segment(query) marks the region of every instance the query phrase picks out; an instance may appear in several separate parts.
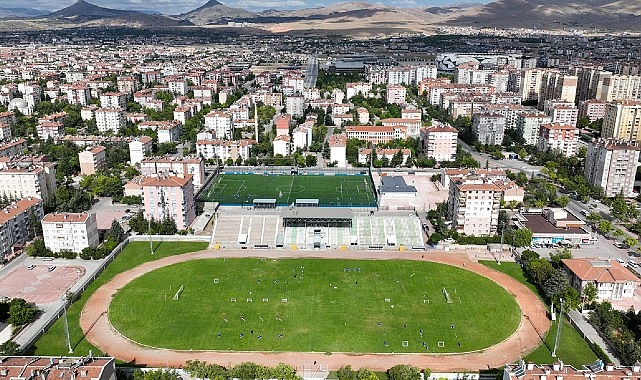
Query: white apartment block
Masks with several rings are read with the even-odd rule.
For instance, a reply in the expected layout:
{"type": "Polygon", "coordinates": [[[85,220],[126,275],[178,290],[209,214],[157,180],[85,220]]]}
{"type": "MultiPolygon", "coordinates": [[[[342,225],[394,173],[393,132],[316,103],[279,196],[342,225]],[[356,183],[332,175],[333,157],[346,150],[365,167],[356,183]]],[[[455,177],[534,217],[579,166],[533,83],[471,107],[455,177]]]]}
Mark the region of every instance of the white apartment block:
{"type": "Polygon", "coordinates": [[[166,175],[148,176],[142,179],[140,183],[144,205],[144,214],[146,218],[150,217],[158,221],[168,217],[174,220],[178,229],[188,229],[195,218],[195,211],[194,188],[191,174],[171,176],[166,175]]]}
{"type": "Polygon", "coordinates": [[[397,104],[402,106],[406,104],[406,88],[401,85],[388,85],[387,88],[387,103],[393,104],[397,104]]]}
{"type": "Polygon", "coordinates": [[[95,213],[53,213],[45,215],[41,222],[43,231],[44,242],[45,246],[53,252],[68,251],[79,253],[85,248],[98,246],[99,242],[99,235],[95,213]]]}
{"type": "Polygon", "coordinates": [[[472,126],[472,130],[480,143],[488,145],[501,145],[504,137],[505,123],[505,116],[498,114],[477,114],[473,116],[472,126]]]}
{"type": "Polygon", "coordinates": [[[279,154],[283,156],[288,156],[291,154],[292,150],[291,138],[287,135],[281,135],[274,138],[273,143],[273,155],[275,156],[279,154]]]}
{"type": "Polygon", "coordinates": [[[26,167],[16,163],[9,163],[0,170],[0,196],[6,196],[9,198],[17,199],[25,197],[33,197],[41,199],[47,202],[52,198],[56,190],[56,184],[55,165],[51,163],[35,163],[26,167]]]}
{"type": "Polygon", "coordinates": [[[2,123],[0,123],[0,141],[8,141],[12,138],[12,134],[11,125],[2,123]]]}
{"type": "Polygon", "coordinates": [[[126,120],[125,113],[122,109],[118,108],[100,108],[95,111],[96,125],[99,131],[102,133],[110,131],[114,133],[118,133],[118,130],[126,125],[126,120]]]}
{"type": "Polygon", "coordinates": [[[183,95],[187,94],[188,90],[188,86],[186,80],[183,78],[173,78],[167,80],[168,91],[174,94],[183,95]]]}
{"type": "Polygon", "coordinates": [[[391,127],[393,126],[348,126],[346,129],[347,140],[353,138],[366,141],[374,144],[385,143],[397,139],[405,140],[408,136],[407,131],[407,127],[403,126],[391,127]]]}
{"type": "Polygon", "coordinates": [[[348,100],[357,95],[362,95],[365,97],[369,97],[372,87],[372,83],[360,82],[354,83],[346,83],[346,96],[347,100],[348,100]]]}
{"type": "Polygon", "coordinates": [[[139,86],[138,87],[138,82],[134,77],[130,76],[121,76],[117,78],[117,83],[118,91],[122,93],[126,93],[130,94],[133,93],[138,90],[139,86]]]}
{"type": "Polygon", "coordinates": [[[196,146],[197,155],[206,159],[218,159],[225,161],[230,158],[235,161],[239,158],[246,161],[250,156],[250,150],[255,141],[253,140],[242,140],[236,141],[204,139],[197,141],[196,146]]]}
{"type": "Polygon", "coordinates": [[[403,108],[401,112],[401,118],[404,119],[422,120],[422,113],[421,109],[417,108],[403,108]]]}
{"type": "Polygon", "coordinates": [[[106,93],[100,95],[100,100],[101,108],[113,108],[126,109],[126,101],[127,95],[124,93],[117,92],[119,93],[106,93]]]}
{"type": "Polygon", "coordinates": [[[152,150],[153,139],[148,136],[142,136],[135,139],[129,143],[130,161],[131,165],[139,164],[143,159],[147,155],[151,154],[152,150]]]}
{"type": "Polygon", "coordinates": [[[427,157],[431,157],[437,161],[453,161],[456,159],[457,145],[458,130],[448,124],[436,123],[429,127],[421,129],[421,138],[423,142],[424,153],[427,157]]]}
{"type": "Polygon", "coordinates": [[[141,160],[140,165],[140,171],[143,175],[164,174],[184,175],[189,174],[193,176],[192,180],[194,187],[199,188],[203,183],[205,179],[204,162],[202,157],[196,156],[175,157],[173,156],[165,156],[161,157],[146,157],[141,160]]]}
{"type": "Polygon", "coordinates": [[[87,106],[82,108],[80,114],[82,120],[86,121],[95,118],[95,113],[99,108],[96,106],[90,105],[92,106],[87,106]]]}
{"type": "Polygon", "coordinates": [[[6,157],[18,155],[21,155],[27,148],[26,140],[22,138],[4,143],[0,143],[0,157],[6,157]]]}
{"type": "Polygon", "coordinates": [[[490,236],[497,233],[502,190],[497,184],[476,180],[455,179],[450,184],[448,198],[448,219],[452,221],[452,228],[469,236],[490,236]]]}
{"type": "Polygon", "coordinates": [[[304,150],[312,144],[312,128],[307,126],[300,126],[293,130],[292,134],[293,146],[293,150],[300,148],[304,150]]]}
{"type": "Polygon", "coordinates": [[[204,125],[206,130],[214,131],[218,139],[231,139],[232,135],[233,121],[231,113],[219,112],[211,112],[204,116],[204,125]]]}
{"type": "Polygon", "coordinates": [[[564,156],[568,157],[576,155],[578,148],[578,142],[579,132],[577,128],[566,124],[550,123],[541,125],[539,132],[539,138],[537,148],[541,151],[552,150],[559,151],[564,156]]]}
{"type": "Polygon", "coordinates": [[[87,106],[91,97],[91,93],[89,88],[83,85],[70,85],[63,88],[66,95],[67,101],[71,104],[78,104],[83,106],[87,106]]]}
{"type": "Polygon", "coordinates": [[[78,153],[80,166],[82,175],[91,175],[96,173],[99,171],[106,169],[107,165],[106,158],[106,152],[105,147],[101,146],[95,146],[78,153]]]}
{"type": "Polygon", "coordinates": [[[551,117],[539,112],[530,113],[524,112],[518,114],[516,118],[516,127],[523,131],[523,136],[527,145],[535,145],[538,143],[539,131],[541,124],[551,123],[552,121],[551,117]]]}
{"type": "Polygon", "coordinates": [[[603,79],[603,88],[600,100],[604,100],[608,102],[614,101],[633,100],[641,101],[641,75],[612,75],[603,79]]]}
{"type": "Polygon", "coordinates": [[[542,109],[545,101],[553,99],[569,102],[574,102],[576,98],[578,78],[576,75],[569,75],[554,71],[549,71],[543,74],[542,79],[541,88],[539,93],[538,104],[539,109],[542,109]]]}
{"type": "Polygon", "coordinates": [[[584,173],[586,179],[591,185],[601,187],[607,197],[613,197],[620,193],[627,197],[633,197],[637,195],[633,192],[634,182],[641,148],[638,142],[634,142],[611,139],[598,139],[589,144],[586,157],[584,173]]]}
{"type": "Polygon", "coordinates": [[[304,97],[300,96],[288,96],[285,101],[286,105],[286,109],[287,113],[295,117],[300,117],[304,115],[305,105],[305,101],[304,97]]]}
{"type": "Polygon", "coordinates": [[[370,119],[370,115],[368,110],[364,107],[359,107],[356,111],[357,115],[358,123],[362,125],[369,123],[370,119]]]}
{"type": "Polygon", "coordinates": [[[288,74],[283,76],[283,86],[286,87],[290,87],[292,88],[294,93],[298,92],[302,92],[304,89],[304,79],[301,75],[292,73],[293,74],[288,74]]]}
{"type": "Polygon", "coordinates": [[[188,119],[190,119],[192,115],[192,111],[190,107],[182,106],[183,107],[179,107],[175,108],[173,113],[174,115],[174,119],[184,125],[188,119]]]}
{"type": "Polygon", "coordinates": [[[578,109],[573,102],[560,101],[552,100],[546,100],[544,103],[544,113],[552,118],[553,123],[567,124],[569,125],[576,126],[578,118],[578,109]]]}
{"type": "Polygon", "coordinates": [[[521,71],[520,84],[519,90],[523,101],[531,101],[538,100],[542,84],[542,80],[543,74],[548,70],[544,69],[527,69],[521,71]]]}
{"type": "Polygon", "coordinates": [[[0,210],[0,261],[3,261],[6,256],[13,253],[14,245],[23,244],[32,239],[34,235],[31,223],[32,214],[35,221],[39,222],[43,216],[43,205],[40,199],[31,197],[27,197],[11,204],[0,210]]]}
{"type": "Polygon", "coordinates": [[[333,89],[331,94],[331,98],[334,102],[335,103],[343,103],[345,99],[345,93],[341,90],[337,88],[336,88],[334,89],[333,89]]]}
{"type": "Polygon", "coordinates": [[[334,134],[329,137],[330,155],[330,162],[336,162],[336,167],[346,167],[347,163],[346,159],[346,155],[347,135],[343,134],[334,134]]]}
{"type": "Polygon", "coordinates": [[[158,143],[170,143],[179,141],[181,132],[181,124],[175,121],[173,122],[161,122],[161,124],[156,127],[158,143]]]}

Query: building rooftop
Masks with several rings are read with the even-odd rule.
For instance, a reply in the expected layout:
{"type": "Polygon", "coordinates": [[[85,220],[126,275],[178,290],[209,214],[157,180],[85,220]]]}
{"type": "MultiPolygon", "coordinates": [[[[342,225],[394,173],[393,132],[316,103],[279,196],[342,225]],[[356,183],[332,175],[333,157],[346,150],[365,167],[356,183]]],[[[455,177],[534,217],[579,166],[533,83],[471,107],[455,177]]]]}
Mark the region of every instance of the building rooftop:
{"type": "Polygon", "coordinates": [[[28,197],[22,199],[7,206],[4,209],[0,210],[0,225],[1,225],[11,219],[35,205],[42,202],[40,199],[32,197],[28,197]]]}
{"type": "Polygon", "coordinates": [[[616,261],[612,261],[595,259],[563,259],[562,261],[564,265],[583,281],[595,281],[603,283],[639,281],[640,280],[626,268],[616,261]]]}
{"type": "MultiPolygon", "coordinates": [[[[527,228],[534,233],[542,233],[546,234],[555,233],[567,235],[570,234],[577,234],[584,235],[588,233],[584,229],[577,227],[556,227],[541,214],[539,213],[535,213],[531,214],[521,214],[524,220],[520,222],[527,228]]],[[[579,220],[570,214],[568,214],[568,220],[579,220]]]]}
{"type": "Polygon", "coordinates": [[[381,193],[390,193],[394,192],[399,193],[417,193],[416,187],[411,185],[407,185],[403,177],[399,176],[382,176],[381,179],[381,185],[379,188],[381,193]]]}
{"type": "Polygon", "coordinates": [[[89,213],[52,213],[45,215],[42,221],[44,223],[85,223],[89,218],[91,214],[89,213]]]}
{"type": "Polygon", "coordinates": [[[192,179],[194,175],[188,174],[183,174],[185,175],[175,176],[167,175],[149,176],[145,178],[141,181],[141,186],[144,187],[154,186],[157,187],[182,187],[188,184],[192,179]]]}

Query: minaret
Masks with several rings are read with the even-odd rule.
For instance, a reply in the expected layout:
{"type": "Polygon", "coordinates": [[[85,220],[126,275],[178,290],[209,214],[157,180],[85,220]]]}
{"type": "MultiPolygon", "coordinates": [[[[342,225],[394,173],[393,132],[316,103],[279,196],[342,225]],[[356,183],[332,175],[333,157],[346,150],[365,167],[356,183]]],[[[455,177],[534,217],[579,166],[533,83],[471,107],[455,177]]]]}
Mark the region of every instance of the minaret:
{"type": "Polygon", "coordinates": [[[258,123],[257,108],[257,104],[255,104],[254,122],[255,128],[255,136],[256,142],[257,144],[259,139],[258,128],[258,123]]]}

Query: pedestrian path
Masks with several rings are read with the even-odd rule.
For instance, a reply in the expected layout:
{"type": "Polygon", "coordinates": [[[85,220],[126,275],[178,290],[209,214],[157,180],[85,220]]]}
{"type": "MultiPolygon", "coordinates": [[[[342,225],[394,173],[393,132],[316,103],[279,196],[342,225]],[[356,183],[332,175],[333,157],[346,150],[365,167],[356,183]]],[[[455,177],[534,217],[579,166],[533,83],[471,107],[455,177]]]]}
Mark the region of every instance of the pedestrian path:
{"type": "Polygon", "coordinates": [[[568,315],[578,329],[587,339],[590,343],[598,345],[609,357],[611,362],[616,366],[620,366],[621,364],[619,360],[613,351],[610,347],[602,338],[594,328],[585,318],[579,311],[575,310],[569,310],[568,315]]]}

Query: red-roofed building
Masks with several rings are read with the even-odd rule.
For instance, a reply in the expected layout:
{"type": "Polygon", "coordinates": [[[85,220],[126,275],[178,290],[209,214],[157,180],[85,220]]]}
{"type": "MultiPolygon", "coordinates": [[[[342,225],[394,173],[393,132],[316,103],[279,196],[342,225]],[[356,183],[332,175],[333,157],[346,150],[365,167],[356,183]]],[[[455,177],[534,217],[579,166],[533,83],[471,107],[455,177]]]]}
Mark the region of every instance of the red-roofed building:
{"type": "Polygon", "coordinates": [[[96,217],[96,213],[52,213],[44,216],[41,222],[43,231],[43,235],[45,246],[54,252],[59,252],[64,250],[79,253],[85,248],[98,246],[99,242],[99,237],[96,217]]]}
{"type": "Polygon", "coordinates": [[[348,126],[346,129],[347,138],[349,139],[356,138],[354,139],[364,140],[375,144],[386,143],[392,140],[399,139],[403,140],[407,139],[407,127],[403,126],[399,126],[395,127],[391,126],[348,126]]]}
{"type": "Polygon", "coordinates": [[[626,298],[634,297],[635,290],[639,283],[639,279],[626,268],[616,261],[612,260],[590,259],[563,259],[563,268],[567,271],[570,276],[570,283],[580,294],[585,287],[591,283],[597,288],[597,298],[600,300],[619,300],[626,298]]]}
{"type": "Polygon", "coordinates": [[[168,217],[174,220],[178,229],[187,229],[195,218],[195,205],[194,196],[193,175],[189,174],[172,176],[170,175],[157,175],[149,176],[141,180],[140,184],[144,203],[144,213],[146,218],[152,217],[153,219],[158,221],[168,217]]]}
{"type": "Polygon", "coordinates": [[[81,175],[89,175],[94,174],[99,171],[106,169],[107,164],[106,161],[106,151],[105,147],[98,145],[83,151],[78,154],[79,158],[79,162],[81,170],[81,175]]]}
{"type": "Polygon", "coordinates": [[[437,161],[453,161],[456,157],[458,131],[448,124],[443,124],[439,123],[431,126],[421,129],[421,138],[423,142],[425,156],[435,159],[437,161]]]}
{"type": "Polygon", "coordinates": [[[276,127],[276,136],[287,135],[289,135],[290,128],[292,124],[292,116],[289,114],[285,114],[283,115],[277,116],[275,123],[276,127]]]}
{"type": "Polygon", "coordinates": [[[453,178],[449,188],[448,205],[448,219],[452,221],[452,228],[467,235],[482,236],[489,236],[497,233],[500,204],[503,190],[495,183],[489,182],[484,178],[453,178]]]}
{"type": "Polygon", "coordinates": [[[23,244],[33,238],[33,230],[30,221],[32,213],[36,221],[42,220],[43,214],[43,208],[42,201],[37,198],[28,197],[11,204],[0,211],[0,262],[8,255],[12,253],[13,249],[16,244],[23,244]]]}
{"type": "Polygon", "coordinates": [[[116,380],[116,376],[115,359],[110,357],[59,357],[8,356],[4,357],[0,365],[0,379],[21,379],[30,378],[42,380],[116,380]]]}
{"type": "Polygon", "coordinates": [[[550,123],[546,124],[541,124],[539,131],[539,137],[537,146],[540,151],[552,150],[556,150],[566,157],[576,155],[578,147],[578,140],[579,134],[578,129],[570,125],[554,123],[550,123]]]}
{"type": "Polygon", "coordinates": [[[346,154],[347,136],[344,134],[334,134],[329,137],[330,155],[330,162],[336,162],[336,167],[346,167],[346,154]]]}

